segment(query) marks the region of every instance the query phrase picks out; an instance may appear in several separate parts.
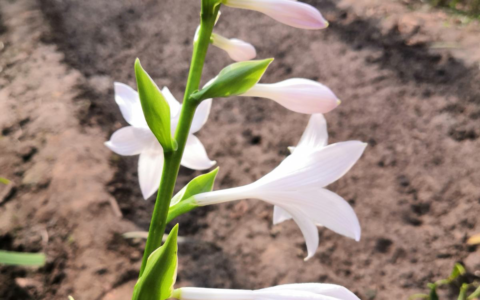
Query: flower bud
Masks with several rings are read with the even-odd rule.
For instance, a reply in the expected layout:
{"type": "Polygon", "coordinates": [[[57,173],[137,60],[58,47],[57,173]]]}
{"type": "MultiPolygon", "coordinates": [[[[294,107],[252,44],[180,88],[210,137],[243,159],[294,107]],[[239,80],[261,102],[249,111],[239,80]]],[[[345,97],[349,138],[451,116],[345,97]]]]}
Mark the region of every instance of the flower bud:
{"type": "Polygon", "coordinates": [[[336,96],[329,88],[317,82],[311,80],[298,78],[294,78],[273,84],[257,84],[241,96],[246,96],[268,98],[295,112],[307,114],[327,113],[337,107],[340,103],[339,99],[336,96]]]}
{"type": "Polygon", "coordinates": [[[231,58],[236,61],[247,61],[256,58],[256,51],[253,45],[250,44],[238,39],[228,39],[220,35],[213,33],[212,36],[212,44],[217,47],[227,52],[230,57],[231,58]]]}
{"type": "Polygon", "coordinates": [[[317,9],[307,4],[290,0],[224,0],[223,2],[226,6],[257,11],[263,13],[280,22],[293,27],[305,29],[322,29],[328,27],[328,23],[317,9]]]}

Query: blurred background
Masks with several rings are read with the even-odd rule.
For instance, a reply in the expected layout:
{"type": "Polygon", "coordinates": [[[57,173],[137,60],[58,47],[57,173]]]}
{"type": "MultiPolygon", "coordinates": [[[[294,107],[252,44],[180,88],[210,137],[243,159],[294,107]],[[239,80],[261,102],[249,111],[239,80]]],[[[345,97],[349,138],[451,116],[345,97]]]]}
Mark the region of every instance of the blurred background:
{"type": "MultiPolygon", "coordinates": [[[[330,188],[352,204],[362,224],[362,240],[357,242],[320,228],[320,247],[315,256],[305,263],[306,250],[303,237],[293,221],[272,226],[272,207],[259,201],[249,200],[198,209],[177,219],[184,240],[179,249],[179,269],[177,286],[215,287],[252,289],[293,282],[324,282],[342,284],[364,299],[405,299],[410,295],[424,291],[427,283],[447,276],[456,261],[465,264],[470,276],[480,276],[480,250],[465,241],[480,230],[480,84],[480,45],[479,0],[452,1],[308,0],[321,11],[332,26],[323,31],[308,31],[287,27],[259,13],[225,8],[214,31],[230,38],[239,38],[255,45],[259,58],[275,57],[262,82],[275,82],[294,77],[305,77],[328,85],[342,100],[341,106],[327,115],[330,141],[361,140],[370,144],[357,165],[330,188]]],[[[77,300],[129,299],[138,274],[144,242],[141,238],[125,239],[124,232],[147,230],[155,199],[142,200],[136,170],[138,157],[119,157],[108,150],[103,144],[115,130],[126,125],[113,98],[113,81],[119,81],[135,87],[133,64],[137,56],[159,86],[168,86],[177,99],[182,99],[190,61],[193,36],[199,21],[200,1],[160,0],[1,0],[0,11],[0,177],[9,179],[0,185],[0,250],[46,253],[46,265],[35,268],[0,266],[0,300],[65,299],[70,293],[77,300]]],[[[198,134],[210,157],[221,167],[215,188],[220,189],[250,183],[273,169],[288,153],[287,147],[297,143],[309,117],[291,112],[271,101],[262,99],[232,98],[214,100],[209,121],[198,134]]],[[[203,77],[203,84],[233,61],[221,50],[210,47],[203,77]]],[[[201,173],[182,168],[176,190],[201,173]]],[[[446,299],[452,299],[456,291],[442,290],[446,299]]]]}

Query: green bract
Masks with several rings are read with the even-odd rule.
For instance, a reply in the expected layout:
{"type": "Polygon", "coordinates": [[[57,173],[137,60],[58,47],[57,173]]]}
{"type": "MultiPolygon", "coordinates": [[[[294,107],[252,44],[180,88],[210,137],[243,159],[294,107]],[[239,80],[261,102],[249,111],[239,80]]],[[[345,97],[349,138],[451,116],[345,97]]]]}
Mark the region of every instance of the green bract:
{"type": "Polygon", "coordinates": [[[208,16],[213,15],[218,15],[218,7],[222,2],[222,0],[203,0],[202,3],[202,10],[203,14],[207,14],[208,16]]]}
{"type": "Polygon", "coordinates": [[[235,63],[223,69],[216,78],[215,78],[201,90],[194,93],[189,98],[199,101],[211,98],[226,97],[243,94],[253,87],[261,78],[274,58],[262,60],[239,62],[240,63],[235,63]]]}
{"type": "Polygon", "coordinates": [[[175,195],[171,201],[170,207],[167,220],[167,223],[174,219],[176,217],[192,210],[197,206],[192,196],[202,193],[212,191],[213,187],[219,168],[216,169],[208,173],[199,176],[195,178],[191,181],[181,190],[175,195]]]}
{"type": "Polygon", "coordinates": [[[163,148],[164,152],[169,152],[177,150],[177,144],[171,135],[170,112],[170,108],[168,103],[157,86],[141,65],[138,58],[135,62],[135,72],[137,83],[139,96],[145,118],[149,127],[163,148]]]}
{"type": "Polygon", "coordinates": [[[135,285],[134,292],[132,300],[164,300],[171,297],[173,290],[173,286],[176,280],[177,264],[177,245],[178,223],[171,231],[165,243],[151,254],[148,259],[144,272],[135,285]]]}

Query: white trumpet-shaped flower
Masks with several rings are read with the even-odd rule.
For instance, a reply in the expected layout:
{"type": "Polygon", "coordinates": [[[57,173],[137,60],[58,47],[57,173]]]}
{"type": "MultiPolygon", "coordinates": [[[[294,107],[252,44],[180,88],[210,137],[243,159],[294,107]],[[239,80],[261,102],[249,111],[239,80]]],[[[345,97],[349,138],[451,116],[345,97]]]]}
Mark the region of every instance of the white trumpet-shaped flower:
{"type": "Polygon", "coordinates": [[[180,300],[359,300],[359,298],[345,287],[333,284],[307,283],[301,284],[288,284],[257,290],[244,290],[222,289],[196,288],[191,288],[187,287],[178,289],[173,292],[173,297],[180,300]]]}
{"type": "Polygon", "coordinates": [[[257,11],[266,14],[277,21],[293,27],[305,29],[322,29],[328,27],[328,23],[318,10],[310,5],[293,0],[223,0],[223,4],[231,7],[257,11]]]}
{"type": "Polygon", "coordinates": [[[306,114],[314,114],[327,113],[334,109],[340,104],[340,100],[336,96],[329,88],[313,80],[298,78],[294,78],[273,84],[257,84],[241,96],[257,97],[268,98],[293,111],[306,114]]]}
{"type": "Polygon", "coordinates": [[[342,177],[357,161],[364,151],[366,144],[358,141],[350,141],[327,145],[327,133],[325,120],[321,114],[314,114],[311,118],[298,146],[293,149],[293,153],[288,157],[275,169],[254,183],[241,187],[198,194],[193,197],[196,205],[203,206],[248,198],[262,200],[274,205],[274,224],[293,218],[302,231],[306,241],[308,255],[306,259],[312,257],[318,247],[319,241],[317,226],[324,226],[338,233],[356,240],[360,239],[361,231],[358,219],[352,207],[340,196],[324,188],[342,177]]]}
{"type": "Polygon", "coordinates": [[[212,35],[212,44],[217,47],[227,52],[230,58],[236,61],[246,61],[254,59],[256,56],[256,50],[254,46],[248,43],[238,39],[232,38],[234,39],[228,39],[218,34],[214,33],[212,35]]]}
{"type": "MultiPolygon", "coordinates": [[[[143,113],[141,103],[137,92],[127,85],[120,83],[115,83],[115,99],[125,120],[131,125],[124,127],[114,132],[109,141],[105,143],[107,147],[116,153],[125,156],[140,155],[138,167],[138,174],[141,191],[144,198],[146,199],[153,195],[158,188],[160,183],[164,160],[163,149],[149,128],[143,113]]],[[[196,111],[190,131],[181,163],[185,167],[196,170],[203,170],[211,167],[216,163],[209,159],[204,147],[198,138],[192,134],[200,130],[207,121],[211,106],[211,98],[201,103],[196,111]]],[[[161,91],[170,107],[172,134],[176,128],[179,118],[181,108],[181,104],[177,101],[166,87],[161,91]]]]}

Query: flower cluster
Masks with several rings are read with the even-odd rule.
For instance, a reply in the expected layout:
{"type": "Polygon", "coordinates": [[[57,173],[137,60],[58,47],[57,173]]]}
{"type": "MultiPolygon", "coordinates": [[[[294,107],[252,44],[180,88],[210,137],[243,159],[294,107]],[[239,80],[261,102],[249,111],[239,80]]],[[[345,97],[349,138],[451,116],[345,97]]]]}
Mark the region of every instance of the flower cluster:
{"type": "Polygon", "coordinates": [[[147,199],[160,187],[138,282],[135,288],[133,299],[157,299],[164,300],[171,297],[181,300],[357,300],[356,296],[344,287],[330,284],[290,284],[258,290],[229,290],[194,288],[172,289],[176,279],[177,261],[177,225],[170,233],[165,243],[160,247],[166,222],[197,207],[249,198],[263,201],[273,205],[273,224],[292,219],[297,223],[305,239],[308,253],[306,259],[311,258],[315,253],[319,244],[318,226],[323,226],[335,232],[358,241],[361,235],[360,223],[352,207],[340,196],[325,188],[340,178],[353,167],[365,150],[366,144],[358,141],[341,142],[329,145],[326,121],[323,115],[335,109],[340,103],[335,93],[323,84],[308,79],[294,78],[271,84],[258,83],[273,59],[251,61],[258,55],[253,45],[238,39],[228,39],[212,31],[218,19],[220,6],[258,11],[284,24],[303,29],[322,29],[328,27],[328,23],[317,9],[310,5],[293,0],[202,0],[201,23],[194,37],[194,52],[184,101],[181,105],[165,86],[161,91],[137,61],[135,67],[139,93],[125,84],[115,83],[115,99],[125,119],[129,126],[117,130],[105,145],[120,155],[140,155],[138,166],[138,176],[143,197],[147,199]],[[291,152],[274,170],[255,182],[241,187],[212,191],[218,169],[195,178],[171,199],[180,164],[193,170],[207,170],[216,163],[209,158],[203,145],[195,135],[208,120],[213,98],[223,98],[231,96],[256,97],[269,99],[294,112],[311,115],[309,123],[297,146],[289,148],[291,152]],[[204,60],[209,43],[224,50],[235,63],[225,68],[203,88],[199,87],[204,60]]]}

